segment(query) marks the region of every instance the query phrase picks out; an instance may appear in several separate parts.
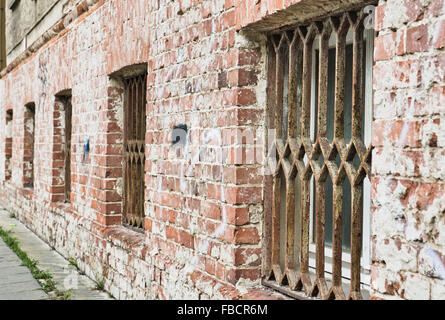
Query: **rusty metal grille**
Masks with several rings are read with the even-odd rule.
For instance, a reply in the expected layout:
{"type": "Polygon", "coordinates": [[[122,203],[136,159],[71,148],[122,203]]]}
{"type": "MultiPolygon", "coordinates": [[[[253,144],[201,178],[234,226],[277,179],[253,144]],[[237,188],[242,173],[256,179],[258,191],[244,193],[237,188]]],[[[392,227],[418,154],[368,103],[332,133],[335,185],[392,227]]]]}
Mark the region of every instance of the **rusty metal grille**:
{"type": "Polygon", "coordinates": [[[13,110],[11,109],[6,111],[6,127],[5,148],[5,180],[10,180],[12,176],[11,160],[12,156],[13,134],[13,110]]]}
{"type": "Polygon", "coordinates": [[[146,112],[146,85],[147,79],[146,74],[124,80],[125,92],[124,117],[124,201],[123,205],[124,209],[124,224],[138,228],[143,228],[144,224],[144,194],[145,188],[144,177],[145,155],[146,112]]]}
{"type": "Polygon", "coordinates": [[[364,141],[365,58],[364,23],[366,16],[363,9],[330,17],[288,30],[269,34],[268,55],[268,100],[271,129],[275,129],[274,149],[276,153],[277,164],[271,188],[271,224],[266,259],[264,284],[293,296],[298,296],[298,292],[323,299],[362,299],[361,286],[361,270],[363,207],[363,184],[366,177],[371,178],[371,147],[367,147],[364,141]],[[345,289],[342,272],[344,262],[342,258],[346,251],[350,256],[349,294],[345,289]],[[314,263],[310,266],[310,242],[315,246],[314,263]],[[325,271],[329,262],[330,272],[325,271]],[[347,35],[352,39],[347,43],[347,35]],[[325,256],[329,248],[330,256],[325,256]]]}
{"type": "Polygon", "coordinates": [[[24,113],[25,117],[24,130],[25,134],[24,141],[24,159],[23,157],[24,165],[24,186],[28,188],[34,188],[34,159],[35,137],[35,103],[31,103],[27,105],[26,104],[24,113]]]}
{"type": "Polygon", "coordinates": [[[70,202],[71,190],[71,147],[72,125],[72,98],[73,97],[69,96],[59,98],[63,101],[65,118],[65,136],[64,153],[65,181],[64,192],[65,202],[70,202]]]}

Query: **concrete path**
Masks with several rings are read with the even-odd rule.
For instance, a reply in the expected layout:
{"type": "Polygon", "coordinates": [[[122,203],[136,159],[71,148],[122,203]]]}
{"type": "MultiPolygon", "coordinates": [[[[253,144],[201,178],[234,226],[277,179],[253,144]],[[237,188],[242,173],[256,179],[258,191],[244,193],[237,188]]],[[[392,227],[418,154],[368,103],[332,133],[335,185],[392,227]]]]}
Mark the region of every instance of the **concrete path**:
{"type": "Polygon", "coordinates": [[[0,239],[0,300],[37,300],[48,299],[48,295],[42,290],[40,284],[33,277],[29,269],[25,266],[21,266],[22,262],[12,250],[0,239]]]}
{"type": "MultiPolygon", "coordinates": [[[[16,219],[9,216],[9,212],[0,209],[0,226],[5,230],[11,230],[14,237],[18,240],[20,249],[27,253],[30,258],[38,261],[38,269],[50,272],[53,276],[53,280],[56,284],[56,288],[61,291],[71,290],[71,300],[106,300],[113,299],[108,293],[94,289],[97,284],[86,276],[79,273],[75,267],[69,264],[69,262],[16,219]]],[[[21,265],[21,261],[5,244],[0,237],[0,300],[9,299],[46,299],[51,298],[41,288],[37,281],[33,278],[28,268],[21,265]]]]}

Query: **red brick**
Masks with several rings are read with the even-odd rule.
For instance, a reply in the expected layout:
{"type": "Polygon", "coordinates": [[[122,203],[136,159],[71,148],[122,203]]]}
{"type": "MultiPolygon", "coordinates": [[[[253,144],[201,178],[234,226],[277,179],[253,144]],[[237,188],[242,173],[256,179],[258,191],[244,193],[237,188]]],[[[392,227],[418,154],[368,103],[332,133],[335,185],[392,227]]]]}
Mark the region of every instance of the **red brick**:
{"type": "Polygon", "coordinates": [[[383,60],[387,60],[393,57],[396,53],[396,40],[397,40],[396,36],[397,36],[395,32],[393,32],[377,37],[375,40],[375,56],[374,56],[376,61],[383,60]]]}
{"type": "Polygon", "coordinates": [[[408,28],[406,32],[406,49],[408,53],[422,52],[428,50],[428,25],[419,25],[419,26],[408,28]]]}
{"type": "Polygon", "coordinates": [[[433,44],[434,48],[439,49],[445,47],[445,19],[441,19],[443,20],[438,21],[434,27],[433,40],[433,44]]]}

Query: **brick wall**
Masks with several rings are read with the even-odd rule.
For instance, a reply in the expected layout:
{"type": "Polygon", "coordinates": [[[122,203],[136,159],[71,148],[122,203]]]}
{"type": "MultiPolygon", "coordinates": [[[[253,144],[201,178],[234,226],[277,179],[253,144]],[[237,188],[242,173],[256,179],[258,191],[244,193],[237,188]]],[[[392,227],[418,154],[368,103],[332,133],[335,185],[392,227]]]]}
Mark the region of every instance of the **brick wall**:
{"type": "MultiPolygon", "coordinates": [[[[80,268],[93,278],[105,277],[105,288],[118,298],[189,298],[193,299],[249,297],[253,294],[279,297],[260,286],[262,217],[262,151],[246,163],[246,155],[257,152],[242,139],[251,132],[262,139],[264,105],[257,105],[258,85],[264,66],[259,43],[250,41],[235,32],[235,6],[231,1],[133,1],[127,2],[111,1],[101,2],[74,22],[3,78],[2,121],[5,108],[14,108],[14,132],[23,140],[24,105],[30,102],[36,102],[35,187],[33,191],[23,189],[23,185],[3,181],[1,203],[11,210],[33,230],[65,256],[77,259],[80,268]],[[125,67],[144,63],[148,65],[146,177],[146,231],[143,235],[121,226],[122,177],[122,90],[111,75],[125,67]],[[65,203],[60,196],[63,186],[63,166],[64,120],[63,109],[55,96],[69,89],[72,95],[72,185],[71,203],[65,203]],[[172,147],[172,127],[182,123],[188,126],[187,144],[172,147]],[[84,158],[83,148],[86,138],[90,141],[90,154],[84,158]]],[[[14,136],[12,162],[18,167],[23,158],[23,147],[14,136]]],[[[23,170],[13,171],[13,181],[22,181],[23,170]]]]}
{"type": "Polygon", "coordinates": [[[445,294],[445,134],[444,116],[445,98],[445,83],[444,22],[445,4],[443,0],[421,1],[405,1],[380,1],[376,14],[376,28],[379,33],[375,41],[374,96],[373,152],[372,231],[373,251],[372,284],[376,297],[416,299],[443,299],[445,294]]]}
{"type": "MultiPolygon", "coordinates": [[[[105,278],[105,288],[118,298],[199,299],[278,298],[282,297],[261,286],[261,266],[264,255],[263,189],[265,178],[263,165],[266,119],[266,53],[264,31],[284,23],[293,23],[330,10],[337,10],[344,1],[294,1],[237,1],[233,0],[181,1],[108,0],[99,2],[0,79],[0,122],[4,127],[7,108],[14,109],[14,138],[12,148],[13,175],[11,181],[4,181],[4,171],[0,170],[0,201],[41,237],[65,256],[75,258],[80,268],[93,278],[105,278]],[[136,232],[121,226],[122,178],[123,90],[115,76],[131,65],[146,64],[148,74],[146,152],[145,233],[136,232]],[[63,114],[55,95],[68,89],[72,95],[72,114],[71,203],[65,203],[55,195],[60,193],[63,114]],[[24,105],[35,101],[35,186],[33,191],[23,189],[23,141],[24,105]],[[185,144],[172,145],[172,129],[178,124],[186,124],[188,129],[185,144]],[[88,158],[83,155],[85,139],[91,144],[88,158]]],[[[373,182],[373,253],[372,286],[376,297],[443,297],[443,283],[433,271],[444,250],[444,195],[442,166],[445,141],[439,124],[443,114],[443,1],[402,2],[410,9],[401,14],[395,1],[381,2],[378,9],[376,51],[375,104],[373,182]],[[426,288],[427,294],[419,293],[416,284],[426,288]]],[[[1,150],[5,147],[6,137],[4,128],[0,131],[1,150]]],[[[5,168],[5,156],[0,154],[0,168],[5,168]]],[[[347,7],[361,2],[350,0],[347,7]]]]}

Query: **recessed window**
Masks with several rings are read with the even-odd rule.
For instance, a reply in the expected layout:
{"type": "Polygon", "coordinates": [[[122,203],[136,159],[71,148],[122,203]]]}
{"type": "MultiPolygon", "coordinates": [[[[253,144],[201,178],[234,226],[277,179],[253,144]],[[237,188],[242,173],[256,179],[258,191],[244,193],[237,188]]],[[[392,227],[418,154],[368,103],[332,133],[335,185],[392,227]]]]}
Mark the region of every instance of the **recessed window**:
{"type": "Polygon", "coordinates": [[[269,38],[269,107],[276,135],[275,140],[277,165],[273,180],[272,231],[269,251],[271,259],[267,266],[265,283],[291,295],[298,291],[304,291],[307,295],[324,299],[359,299],[367,297],[369,284],[370,196],[371,158],[372,84],[373,47],[374,33],[364,27],[365,13],[360,10],[330,17],[288,30],[272,33],[269,38]]]}
{"type": "Polygon", "coordinates": [[[23,163],[23,181],[24,187],[29,188],[34,188],[34,162],[35,134],[35,103],[30,103],[25,106],[24,115],[24,140],[23,163]]]}
{"type": "Polygon", "coordinates": [[[14,110],[10,109],[6,111],[6,115],[5,146],[5,180],[10,180],[12,175],[11,160],[12,156],[13,134],[13,111],[14,110]]]}
{"type": "Polygon", "coordinates": [[[145,144],[146,122],[146,88],[147,76],[144,74],[128,78],[123,79],[124,85],[124,162],[124,169],[123,167],[124,181],[123,218],[124,224],[133,227],[140,228],[144,227],[145,171],[145,144]]]}
{"type": "Polygon", "coordinates": [[[55,96],[54,129],[55,138],[53,157],[54,157],[53,166],[54,177],[53,192],[53,201],[70,202],[71,196],[71,157],[72,115],[72,101],[71,90],[66,90],[55,96]]]}

